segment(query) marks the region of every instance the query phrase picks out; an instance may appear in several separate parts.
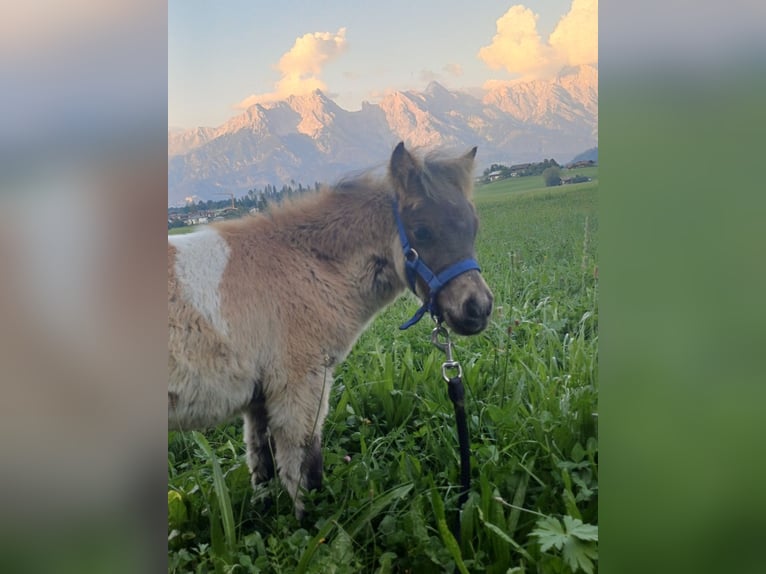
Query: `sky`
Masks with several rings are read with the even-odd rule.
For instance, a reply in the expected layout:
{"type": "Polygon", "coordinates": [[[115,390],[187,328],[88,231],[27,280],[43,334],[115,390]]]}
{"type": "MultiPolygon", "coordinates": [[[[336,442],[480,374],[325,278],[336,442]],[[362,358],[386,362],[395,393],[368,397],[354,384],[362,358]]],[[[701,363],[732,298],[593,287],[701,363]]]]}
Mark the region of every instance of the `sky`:
{"type": "Polygon", "coordinates": [[[264,103],[320,89],[346,110],[359,110],[363,101],[377,102],[390,90],[423,90],[432,79],[451,89],[460,89],[478,93],[494,84],[537,78],[549,78],[566,65],[597,64],[597,24],[598,0],[527,0],[522,4],[492,0],[445,2],[441,0],[388,0],[384,3],[342,1],[338,0],[271,2],[240,0],[213,2],[202,0],[170,0],[168,7],[168,126],[177,127],[218,126],[253,103],[264,103]]]}

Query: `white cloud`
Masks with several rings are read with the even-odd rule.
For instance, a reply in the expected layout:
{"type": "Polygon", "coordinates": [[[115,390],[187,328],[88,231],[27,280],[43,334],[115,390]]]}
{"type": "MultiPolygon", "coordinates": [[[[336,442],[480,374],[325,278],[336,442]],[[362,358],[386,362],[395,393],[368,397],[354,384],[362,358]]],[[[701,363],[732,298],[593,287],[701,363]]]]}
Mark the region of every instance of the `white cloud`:
{"type": "Polygon", "coordinates": [[[422,69],[419,74],[420,80],[427,83],[432,81],[443,82],[448,81],[450,76],[456,78],[462,76],[463,72],[463,69],[461,65],[456,63],[448,63],[442,67],[441,72],[437,72],[429,69],[422,69]]]}
{"type": "Polygon", "coordinates": [[[424,82],[439,81],[441,75],[429,69],[424,69],[420,71],[419,76],[420,80],[424,82]]]}
{"type": "Polygon", "coordinates": [[[537,29],[538,15],[522,5],[513,5],[496,23],[497,32],[493,39],[491,44],[480,49],[479,56],[490,68],[495,69],[505,68],[509,73],[525,75],[530,74],[546,66],[551,58],[551,48],[543,43],[537,29]]]}
{"type": "Polygon", "coordinates": [[[443,70],[449,75],[455,77],[459,77],[463,75],[463,68],[461,64],[455,63],[449,63],[444,66],[443,70]]]}
{"type": "MultiPolygon", "coordinates": [[[[481,48],[477,56],[492,69],[504,69],[510,74],[525,79],[551,76],[567,65],[594,64],[598,62],[598,0],[573,0],[569,12],[563,16],[550,36],[544,41],[537,28],[538,15],[524,5],[514,5],[496,21],[497,32],[489,45],[481,48]]],[[[497,79],[490,82],[497,83],[497,79]]]]}
{"type": "Polygon", "coordinates": [[[598,0],[573,0],[570,11],[561,19],[556,28],[549,37],[549,42],[555,53],[565,60],[567,65],[592,64],[598,62],[598,0]]]}
{"type": "Polygon", "coordinates": [[[347,45],[345,36],[347,28],[343,27],[336,32],[319,32],[309,33],[297,38],[292,48],[281,57],[275,68],[283,75],[275,85],[275,91],[261,94],[254,94],[239,102],[236,107],[242,109],[257,103],[263,103],[282,99],[290,95],[301,95],[309,93],[317,89],[326,90],[326,85],[319,77],[323,67],[327,62],[335,58],[345,51],[347,45]]]}

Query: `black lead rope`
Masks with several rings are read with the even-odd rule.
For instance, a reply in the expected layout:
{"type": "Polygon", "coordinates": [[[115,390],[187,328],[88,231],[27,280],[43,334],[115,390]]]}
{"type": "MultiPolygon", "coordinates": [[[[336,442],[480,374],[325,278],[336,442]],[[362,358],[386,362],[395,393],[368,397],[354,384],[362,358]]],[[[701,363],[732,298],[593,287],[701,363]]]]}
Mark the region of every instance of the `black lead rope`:
{"type": "Polygon", "coordinates": [[[453,377],[448,382],[448,394],[453,403],[455,413],[460,453],[461,473],[461,483],[462,489],[458,499],[458,510],[461,510],[464,503],[466,502],[470,488],[471,473],[470,472],[470,450],[466,416],[464,405],[464,388],[461,377],[453,377]]]}
{"type": "Polygon", "coordinates": [[[471,473],[470,468],[470,448],[466,416],[464,404],[464,388],[462,380],[462,368],[458,361],[454,360],[452,354],[452,345],[448,332],[439,322],[432,332],[431,340],[433,345],[442,350],[446,354],[446,359],[442,366],[442,377],[448,384],[448,395],[454,406],[460,456],[461,489],[458,500],[457,519],[453,528],[453,533],[459,545],[461,541],[460,513],[470,490],[471,473]],[[444,337],[444,342],[439,341],[440,336],[444,337]],[[449,372],[454,372],[454,376],[449,376],[449,372]]]}

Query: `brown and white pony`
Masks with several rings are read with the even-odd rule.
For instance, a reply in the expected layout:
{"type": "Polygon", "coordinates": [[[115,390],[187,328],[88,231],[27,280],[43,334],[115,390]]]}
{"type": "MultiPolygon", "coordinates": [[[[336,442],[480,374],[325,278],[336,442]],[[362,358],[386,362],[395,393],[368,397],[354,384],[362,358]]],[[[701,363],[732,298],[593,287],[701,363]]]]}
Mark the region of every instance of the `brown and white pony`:
{"type": "Polygon", "coordinates": [[[446,158],[433,155],[418,160],[401,143],[393,150],[387,176],[376,178],[368,174],[270,210],[269,214],[210,225],[197,233],[168,237],[169,353],[168,420],[170,429],[187,430],[213,426],[241,414],[253,486],[274,476],[275,469],[294,502],[297,517],[304,513],[299,490],[320,488],[322,476],[321,431],[327,412],[332,368],[343,360],[370,320],[410,285],[421,300],[457,334],[477,334],[486,327],[494,298],[475,265],[461,272],[436,291],[420,275],[410,283],[405,261],[419,259],[437,274],[462,260],[473,260],[478,221],[471,199],[475,147],[462,157],[446,158]],[[409,241],[408,251],[402,249],[402,241],[409,241]]]}

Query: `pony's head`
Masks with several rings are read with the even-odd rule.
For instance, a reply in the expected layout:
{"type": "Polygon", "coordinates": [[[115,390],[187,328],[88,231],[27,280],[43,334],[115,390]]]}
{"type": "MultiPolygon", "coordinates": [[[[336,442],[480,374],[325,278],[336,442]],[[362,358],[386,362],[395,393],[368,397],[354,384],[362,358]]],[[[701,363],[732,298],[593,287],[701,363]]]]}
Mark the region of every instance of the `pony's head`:
{"type": "Polygon", "coordinates": [[[487,325],[493,302],[493,295],[480,274],[475,258],[475,240],[478,229],[478,219],[471,201],[475,147],[463,156],[449,159],[432,155],[421,161],[415,157],[400,142],[393,151],[390,162],[389,173],[396,195],[395,211],[400,227],[399,233],[404,252],[403,272],[408,285],[424,302],[424,308],[443,320],[454,332],[464,335],[471,335],[481,332],[487,325]]]}

